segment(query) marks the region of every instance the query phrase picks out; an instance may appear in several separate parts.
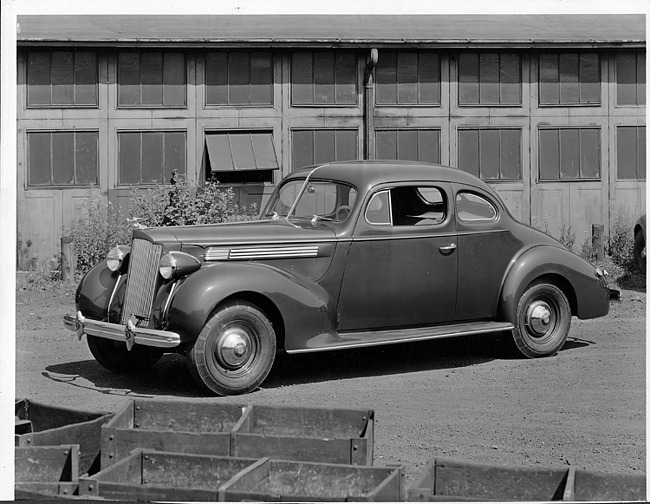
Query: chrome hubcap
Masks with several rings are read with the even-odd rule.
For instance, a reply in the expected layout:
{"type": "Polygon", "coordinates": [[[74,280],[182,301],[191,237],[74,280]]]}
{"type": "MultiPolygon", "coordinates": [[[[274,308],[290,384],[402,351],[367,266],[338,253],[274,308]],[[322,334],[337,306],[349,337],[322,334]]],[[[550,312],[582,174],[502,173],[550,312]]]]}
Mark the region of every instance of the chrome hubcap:
{"type": "Polygon", "coordinates": [[[526,325],[531,335],[535,337],[540,337],[546,335],[554,326],[554,316],[551,308],[545,301],[536,301],[529,306],[526,316],[526,325]]]}
{"type": "Polygon", "coordinates": [[[251,353],[251,337],[245,330],[239,327],[234,327],[226,330],[221,334],[217,342],[215,356],[218,362],[224,367],[232,370],[240,368],[249,360],[251,353]]]}

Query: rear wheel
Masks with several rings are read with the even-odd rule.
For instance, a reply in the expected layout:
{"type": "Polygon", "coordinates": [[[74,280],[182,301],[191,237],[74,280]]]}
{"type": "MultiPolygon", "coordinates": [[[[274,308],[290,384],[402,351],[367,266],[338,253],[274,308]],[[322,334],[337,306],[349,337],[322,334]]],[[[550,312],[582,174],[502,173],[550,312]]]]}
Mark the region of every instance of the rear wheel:
{"type": "Polygon", "coordinates": [[[163,356],[164,351],[157,348],[138,345],[133,346],[131,350],[127,350],[125,343],[103,338],[88,335],[87,338],[89,348],[97,362],[107,369],[114,372],[121,373],[135,373],[145,371],[152,367],[163,356]]]}
{"type": "Polygon", "coordinates": [[[226,303],[209,319],[188,353],[188,364],[190,372],[198,383],[212,392],[219,395],[243,394],[256,389],[264,380],[270,371],[274,361],[276,350],[276,338],[272,324],[260,309],[252,304],[242,301],[226,303]]]}
{"type": "Polygon", "coordinates": [[[553,355],[559,351],[564,345],[569,332],[571,320],[571,312],[569,303],[562,290],[553,284],[545,283],[535,283],[530,285],[520,298],[517,308],[513,332],[514,342],[520,353],[527,357],[541,357],[553,355]]]}

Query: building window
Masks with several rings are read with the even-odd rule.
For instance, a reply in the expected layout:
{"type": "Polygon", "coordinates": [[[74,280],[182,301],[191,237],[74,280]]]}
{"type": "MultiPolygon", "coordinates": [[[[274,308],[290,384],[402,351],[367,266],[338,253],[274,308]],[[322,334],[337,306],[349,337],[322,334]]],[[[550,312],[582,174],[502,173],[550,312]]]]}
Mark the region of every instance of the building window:
{"type": "Polygon", "coordinates": [[[206,133],[206,167],[207,179],[229,184],[261,183],[273,181],[273,171],[279,169],[272,133],[264,131],[239,131],[235,132],[206,133]]]}
{"type": "Polygon", "coordinates": [[[273,89],[272,54],[268,52],[234,51],[214,51],[206,53],[206,104],[214,106],[249,106],[258,105],[267,106],[273,103],[273,89]]]}
{"type": "Polygon", "coordinates": [[[379,58],[376,68],[376,105],[417,105],[440,106],[440,62],[438,54],[427,52],[414,52],[380,51],[379,58]]]}
{"type": "Polygon", "coordinates": [[[435,163],[440,163],[440,130],[436,129],[396,129],[394,130],[380,130],[376,131],[376,146],[375,150],[377,159],[421,161],[435,163]]]}
{"type": "Polygon", "coordinates": [[[559,105],[566,106],[595,105],[600,104],[600,77],[599,56],[595,53],[547,53],[539,55],[539,104],[547,106],[559,105]]]}
{"type": "Polygon", "coordinates": [[[646,72],[645,53],[637,53],[629,52],[616,54],[616,101],[617,105],[646,105],[646,90],[645,88],[646,80],[645,76],[646,72]]]}
{"type": "Polygon", "coordinates": [[[482,106],[509,106],[521,104],[521,69],[520,58],[518,54],[500,53],[464,53],[459,56],[459,105],[482,106]]]}
{"type": "Polygon", "coordinates": [[[167,184],[171,182],[173,172],[175,171],[180,174],[186,174],[186,131],[123,131],[118,133],[119,163],[119,185],[126,185],[167,184]]]}
{"type": "Polygon", "coordinates": [[[321,130],[292,130],[292,166],[293,170],[320,163],[357,159],[358,131],[354,130],[333,129],[321,130]]]}
{"type": "Polygon", "coordinates": [[[292,105],[297,106],[321,105],[334,106],[349,106],[358,104],[357,81],[357,61],[356,54],[352,52],[315,51],[311,52],[297,52],[293,54],[292,63],[292,105]]]}
{"type": "Polygon", "coordinates": [[[539,150],[540,180],[550,181],[567,180],[600,179],[600,128],[550,128],[539,130],[539,150]]]}
{"type": "Polygon", "coordinates": [[[484,180],[522,180],[521,138],[523,132],[518,128],[493,128],[467,129],[463,128],[458,130],[458,167],[462,170],[472,174],[484,180]]]}
{"type": "Polygon", "coordinates": [[[617,126],[617,180],[646,180],[646,126],[617,126]]]}
{"type": "Polygon", "coordinates": [[[97,60],[95,52],[81,51],[30,51],[28,55],[27,70],[27,106],[32,107],[54,107],[73,106],[86,107],[98,105],[98,83],[97,60]]]}
{"type": "Polygon", "coordinates": [[[42,132],[27,132],[28,154],[28,187],[66,186],[81,186],[96,185],[98,181],[98,131],[53,131],[42,132]]]}
{"type": "Polygon", "coordinates": [[[143,107],[147,108],[168,107],[178,108],[186,106],[186,82],[185,55],[181,52],[170,52],[145,51],[141,52],[120,52],[118,58],[118,106],[123,107],[143,107]]]}

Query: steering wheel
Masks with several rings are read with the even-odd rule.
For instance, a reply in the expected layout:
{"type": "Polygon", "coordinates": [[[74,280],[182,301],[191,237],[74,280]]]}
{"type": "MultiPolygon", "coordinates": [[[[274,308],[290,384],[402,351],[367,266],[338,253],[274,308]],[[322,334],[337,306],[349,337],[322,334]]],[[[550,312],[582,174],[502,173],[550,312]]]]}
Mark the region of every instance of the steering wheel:
{"type": "Polygon", "coordinates": [[[336,211],[335,216],[336,220],[340,222],[346,219],[350,213],[351,211],[351,207],[347,205],[341,205],[336,211]]]}

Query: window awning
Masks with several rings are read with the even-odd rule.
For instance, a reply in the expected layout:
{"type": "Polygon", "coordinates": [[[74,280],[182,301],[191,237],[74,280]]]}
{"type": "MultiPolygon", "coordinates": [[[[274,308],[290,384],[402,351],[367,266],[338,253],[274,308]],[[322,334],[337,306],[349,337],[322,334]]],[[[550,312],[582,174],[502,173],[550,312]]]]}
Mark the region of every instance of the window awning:
{"type": "Polygon", "coordinates": [[[213,172],[257,170],[275,170],[279,169],[271,132],[245,132],[243,133],[215,133],[206,135],[206,144],[211,170],[213,172]]]}

